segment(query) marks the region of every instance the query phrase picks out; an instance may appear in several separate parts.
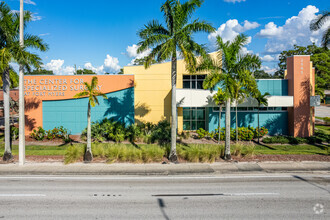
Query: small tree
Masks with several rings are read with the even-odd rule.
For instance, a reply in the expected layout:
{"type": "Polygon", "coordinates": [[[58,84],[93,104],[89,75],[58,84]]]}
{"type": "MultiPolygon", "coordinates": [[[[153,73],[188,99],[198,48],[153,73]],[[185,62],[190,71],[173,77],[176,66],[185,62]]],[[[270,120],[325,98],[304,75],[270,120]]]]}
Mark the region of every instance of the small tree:
{"type": "Polygon", "coordinates": [[[258,90],[257,90],[255,95],[254,96],[255,100],[256,99],[258,103],[258,126],[257,130],[258,142],[259,144],[259,135],[260,137],[259,132],[260,128],[259,121],[260,107],[261,105],[266,106],[268,106],[268,101],[267,96],[271,95],[267,92],[263,94],[258,90]]]}
{"type": "Polygon", "coordinates": [[[91,107],[95,107],[97,103],[99,106],[99,102],[97,96],[101,96],[105,99],[107,99],[107,96],[99,91],[97,89],[98,82],[98,78],[94,76],[92,79],[91,84],[84,82],[85,86],[85,91],[79,93],[74,96],[74,98],[77,98],[88,97],[89,101],[88,102],[87,121],[87,146],[86,151],[84,157],[84,162],[88,162],[92,161],[93,157],[91,146],[91,107]]]}

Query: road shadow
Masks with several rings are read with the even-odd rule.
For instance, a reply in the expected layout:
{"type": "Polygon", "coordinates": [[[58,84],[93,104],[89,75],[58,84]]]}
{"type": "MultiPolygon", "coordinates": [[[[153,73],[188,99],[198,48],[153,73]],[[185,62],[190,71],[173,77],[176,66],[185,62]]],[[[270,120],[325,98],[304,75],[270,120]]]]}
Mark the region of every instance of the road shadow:
{"type": "Polygon", "coordinates": [[[320,186],[316,184],[311,181],[299,176],[295,175],[292,176],[297,179],[307,183],[320,189],[325,191],[330,194],[330,191],[327,189],[320,186]]]}
{"type": "Polygon", "coordinates": [[[162,214],[164,218],[164,219],[169,220],[170,219],[166,213],[165,210],[166,205],[165,204],[163,200],[164,199],[158,198],[157,201],[158,199],[158,204],[162,213],[162,214]]]}

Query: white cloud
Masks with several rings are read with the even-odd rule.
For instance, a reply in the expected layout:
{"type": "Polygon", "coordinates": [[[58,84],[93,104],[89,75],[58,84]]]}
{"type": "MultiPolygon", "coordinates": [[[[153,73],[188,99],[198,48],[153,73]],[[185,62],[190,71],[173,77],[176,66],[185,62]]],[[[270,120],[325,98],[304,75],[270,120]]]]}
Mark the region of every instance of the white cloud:
{"type": "Polygon", "coordinates": [[[265,48],[266,53],[280,53],[281,51],[291,49],[295,43],[296,44],[302,46],[308,45],[314,42],[318,45],[320,44],[322,36],[325,30],[330,24],[330,20],[324,25],[321,30],[311,32],[309,27],[310,23],[317,15],[316,15],[319,11],[319,9],[312,5],[308,5],[299,12],[298,16],[293,16],[287,20],[283,26],[277,26],[274,22],[270,22],[266,24],[264,29],[261,29],[257,36],[268,39],[265,48]]]}
{"type": "Polygon", "coordinates": [[[42,16],[36,15],[39,13],[33,13],[32,16],[32,21],[37,21],[42,19],[42,16]]]}
{"type": "Polygon", "coordinates": [[[135,60],[135,59],[139,59],[143,58],[147,56],[151,53],[152,50],[150,49],[148,49],[144,51],[141,53],[137,53],[137,48],[138,50],[139,46],[135,44],[131,45],[133,46],[128,46],[126,49],[127,55],[131,58],[133,58],[129,64],[127,65],[133,65],[133,64],[135,60]]]}
{"type": "Polygon", "coordinates": [[[36,4],[34,1],[30,0],[24,0],[24,3],[33,5],[37,5],[36,4]]]}
{"type": "Polygon", "coordinates": [[[265,55],[264,57],[260,57],[260,59],[264,62],[271,62],[275,60],[275,58],[273,56],[269,55],[265,55]]]}
{"type": "MultiPolygon", "coordinates": [[[[99,74],[103,74],[107,72],[110,73],[116,73],[121,69],[118,58],[114,57],[113,57],[108,54],[105,59],[103,65],[96,67],[93,66],[91,62],[87,62],[84,64],[84,68],[87,69],[91,70],[96,73],[99,74]]],[[[56,60],[52,60],[48,63],[43,66],[45,69],[53,71],[55,75],[73,75],[76,69],[72,66],[63,66],[64,62],[64,60],[58,59],[56,60]]],[[[79,67],[78,67],[77,69],[83,69],[79,67]]]]}
{"type": "Polygon", "coordinates": [[[42,34],[37,35],[40,36],[38,37],[50,35],[50,33],[44,33],[42,34]]]}
{"type": "MultiPolygon", "coordinates": [[[[260,26],[257,22],[250,22],[246,20],[245,20],[243,25],[239,24],[238,20],[234,19],[230,19],[225,23],[221,25],[220,26],[216,31],[208,35],[208,38],[211,43],[215,43],[216,38],[217,36],[221,36],[224,41],[231,41],[239,34],[249,30],[254,29],[260,26]]],[[[251,43],[251,38],[249,40],[251,43]]]]}
{"type": "Polygon", "coordinates": [[[118,58],[110,56],[111,55],[107,55],[105,60],[104,61],[104,69],[109,72],[111,73],[118,72],[121,68],[119,64],[119,62],[118,58]]]}
{"type": "Polygon", "coordinates": [[[64,67],[63,64],[64,64],[64,60],[58,59],[56,60],[52,60],[48,63],[43,66],[46,70],[51,70],[53,71],[55,75],[73,75],[75,70],[75,68],[71,66],[68,66],[64,67]]]}
{"type": "Polygon", "coordinates": [[[243,2],[247,0],[224,0],[224,2],[236,3],[237,2],[243,2]]]}
{"type": "Polygon", "coordinates": [[[266,73],[273,74],[274,74],[277,69],[275,68],[270,68],[272,67],[262,65],[261,68],[262,71],[263,69],[266,73]]]}

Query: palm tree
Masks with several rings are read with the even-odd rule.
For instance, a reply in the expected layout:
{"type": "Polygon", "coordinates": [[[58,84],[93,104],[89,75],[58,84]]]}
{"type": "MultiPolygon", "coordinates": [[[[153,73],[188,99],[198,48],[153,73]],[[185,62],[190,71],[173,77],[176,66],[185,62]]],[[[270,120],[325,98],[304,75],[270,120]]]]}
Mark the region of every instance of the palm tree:
{"type": "MultiPolygon", "coordinates": [[[[42,39],[37,36],[28,34],[24,36],[25,45],[21,48],[19,41],[19,21],[20,16],[18,12],[12,12],[8,5],[2,1],[0,4],[0,70],[2,73],[3,80],[4,102],[5,133],[5,150],[3,158],[4,162],[12,159],[11,149],[10,142],[10,126],[9,119],[10,115],[9,106],[9,91],[10,83],[9,79],[10,71],[10,62],[14,62],[18,63],[29,72],[31,71],[31,66],[36,68],[40,68],[41,62],[40,57],[36,54],[27,51],[28,47],[36,50],[45,51],[48,49],[48,45],[44,43],[42,39]]],[[[27,11],[24,14],[24,21],[25,25],[32,20],[32,14],[27,11]]]]}
{"type": "Polygon", "coordinates": [[[87,122],[87,146],[86,151],[84,157],[84,162],[88,162],[92,161],[93,157],[91,146],[91,107],[95,107],[97,103],[98,106],[99,104],[98,97],[96,96],[101,96],[105,99],[107,99],[107,96],[101,92],[97,90],[98,86],[98,78],[94,76],[90,84],[86,82],[84,82],[85,87],[85,91],[79,93],[74,96],[74,98],[77,98],[88,97],[88,101],[87,122]]]}
{"type": "Polygon", "coordinates": [[[166,27],[161,24],[157,20],[153,20],[143,27],[144,28],[137,33],[142,40],[142,41],[138,43],[139,47],[137,52],[140,53],[152,47],[151,53],[145,58],[144,63],[145,68],[148,68],[155,59],[158,62],[169,60],[171,60],[171,84],[172,90],[171,113],[172,117],[171,126],[171,151],[168,159],[173,162],[177,162],[176,145],[177,121],[176,91],[177,71],[177,61],[178,55],[183,57],[186,65],[186,69],[190,72],[195,72],[197,62],[195,56],[200,55],[205,56],[206,54],[204,46],[196,43],[193,38],[192,35],[197,32],[204,32],[209,33],[216,30],[208,23],[197,19],[191,22],[190,20],[194,11],[203,4],[203,0],[189,0],[183,4],[178,0],[167,0],[161,7],[161,11],[164,15],[166,27]]]}
{"type": "MultiPolygon", "coordinates": [[[[330,17],[330,13],[329,11],[325,11],[316,18],[317,19],[312,20],[311,24],[310,25],[310,29],[313,31],[319,30],[328,20],[330,17]]],[[[322,40],[322,46],[326,49],[327,49],[330,43],[330,26],[328,26],[327,29],[323,35],[322,40]]]]}
{"type": "Polygon", "coordinates": [[[223,92],[221,88],[219,88],[217,92],[213,97],[214,100],[217,105],[219,105],[219,113],[218,130],[218,144],[220,143],[221,137],[221,117],[222,107],[225,103],[226,98],[226,94],[223,92]]]}
{"type": "Polygon", "coordinates": [[[208,56],[203,60],[201,64],[196,70],[209,70],[212,72],[208,74],[203,84],[204,88],[210,88],[215,89],[216,86],[222,88],[226,95],[226,131],[225,152],[224,159],[229,160],[231,159],[230,150],[230,111],[231,101],[235,96],[235,81],[242,81],[244,86],[247,81],[249,90],[255,87],[255,82],[254,77],[245,82],[246,73],[252,74],[253,71],[261,67],[261,63],[260,58],[257,56],[249,54],[244,55],[240,52],[242,48],[247,42],[248,39],[246,35],[240,34],[231,42],[224,42],[220,36],[217,36],[216,41],[218,52],[216,61],[209,56],[208,56]]]}
{"type": "Polygon", "coordinates": [[[244,70],[245,71],[239,71],[238,74],[238,80],[234,81],[233,84],[233,100],[235,100],[235,106],[236,132],[236,142],[238,142],[238,104],[239,104],[248,96],[252,96],[257,91],[257,84],[254,77],[252,72],[244,70]]]}
{"type": "Polygon", "coordinates": [[[267,92],[263,94],[262,95],[260,91],[257,91],[255,95],[254,96],[255,100],[256,99],[258,103],[258,126],[257,130],[258,142],[259,144],[259,135],[260,137],[259,132],[260,128],[259,121],[260,107],[261,105],[266,106],[268,106],[268,101],[267,96],[271,95],[267,92]]]}

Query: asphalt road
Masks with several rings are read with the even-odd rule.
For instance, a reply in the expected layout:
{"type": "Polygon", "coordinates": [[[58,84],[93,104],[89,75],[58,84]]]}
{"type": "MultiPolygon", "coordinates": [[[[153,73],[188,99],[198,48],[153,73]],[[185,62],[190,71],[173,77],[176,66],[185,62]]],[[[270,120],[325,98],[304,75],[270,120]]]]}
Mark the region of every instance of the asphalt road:
{"type": "Polygon", "coordinates": [[[12,177],[0,176],[0,219],[330,219],[330,175],[300,174],[271,174],[253,176],[249,175],[201,176],[174,176],[170,177],[164,176],[160,177],[152,176],[148,177],[100,176],[32,176],[12,177]]]}

